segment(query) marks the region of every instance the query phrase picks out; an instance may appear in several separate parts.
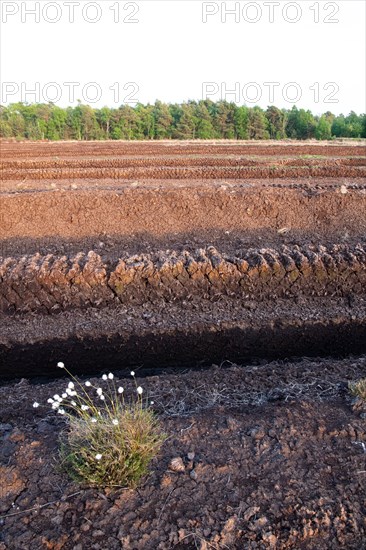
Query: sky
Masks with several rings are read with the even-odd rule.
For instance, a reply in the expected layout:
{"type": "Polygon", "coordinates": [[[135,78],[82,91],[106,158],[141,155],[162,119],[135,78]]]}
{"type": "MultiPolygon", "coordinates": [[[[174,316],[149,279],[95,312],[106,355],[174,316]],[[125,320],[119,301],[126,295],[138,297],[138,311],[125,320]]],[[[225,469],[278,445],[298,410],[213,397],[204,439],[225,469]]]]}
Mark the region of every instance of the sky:
{"type": "Polygon", "coordinates": [[[152,0],[118,1],[61,0],[15,1],[0,0],[0,63],[0,103],[5,105],[19,101],[31,103],[52,101],[62,107],[77,104],[77,100],[95,107],[117,107],[122,104],[152,103],[157,99],[170,103],[204,99],[235,101],[239,104],[266,106],[273,104],[281,108],[305,108],[317,115],[327,111],[347,114],[352,110],[361,113],[366,112],[366,3],[362,0],[299,0],[294,2],[281,0],[248,1],[152,0]]]}

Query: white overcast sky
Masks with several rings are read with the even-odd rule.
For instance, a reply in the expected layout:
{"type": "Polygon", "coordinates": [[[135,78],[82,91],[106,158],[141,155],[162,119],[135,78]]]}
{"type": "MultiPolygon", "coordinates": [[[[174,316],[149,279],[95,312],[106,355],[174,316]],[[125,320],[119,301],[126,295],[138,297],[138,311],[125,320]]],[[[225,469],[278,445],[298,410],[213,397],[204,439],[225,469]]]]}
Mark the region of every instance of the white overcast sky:
{"type": "Polygon", "coordinates": [[[365,2],[361,0],[339,0],[332,2],[322,0],[205,2],[198,0],[137,0],[132,2],[113,0],[68,0],[11,1],[1,0],[1,104],[7,104],[21,100],[29,102],[46,102],[52,99],[60,106],[75,104],[77,100],[99,107],[106,105],[116,107],[129,101],[153,102],[157,99],[170,103],[209,97],[214,100],[222,98],[242,104],[291,108],[294,103],[318,114],[329,110],[335,113],[366,112],[366,96],[365,81],[366,21],[365,2]]]}

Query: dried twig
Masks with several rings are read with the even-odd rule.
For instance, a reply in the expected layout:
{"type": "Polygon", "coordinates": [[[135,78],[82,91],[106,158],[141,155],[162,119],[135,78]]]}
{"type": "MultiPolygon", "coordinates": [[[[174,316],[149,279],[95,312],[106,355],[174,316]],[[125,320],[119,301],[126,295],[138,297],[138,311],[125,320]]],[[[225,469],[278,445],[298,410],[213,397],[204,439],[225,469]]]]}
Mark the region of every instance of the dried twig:
{"type": "Polygon", "coordinates": [[[165,500],[162,508],[159,515],[158,519],[158,523],[160,523],[160,520],[166,505],[170,497],[174,491],[177,487],[173,487],[173,488],[168,495],[165,500]]]}
{"type": "Polygon", "coordinates": [[[16,516],[21,514],[30,512],[37,511],[43,508],[57,503],[61,501],[61,500],[64,501],[68,499],[81,493],[83,491],[79,491],[60,499],[53,501],[51,501],[42,505],[38,505],[32,508],[0,516],[0,519],[5,519],[9,517],[16,516]]]}

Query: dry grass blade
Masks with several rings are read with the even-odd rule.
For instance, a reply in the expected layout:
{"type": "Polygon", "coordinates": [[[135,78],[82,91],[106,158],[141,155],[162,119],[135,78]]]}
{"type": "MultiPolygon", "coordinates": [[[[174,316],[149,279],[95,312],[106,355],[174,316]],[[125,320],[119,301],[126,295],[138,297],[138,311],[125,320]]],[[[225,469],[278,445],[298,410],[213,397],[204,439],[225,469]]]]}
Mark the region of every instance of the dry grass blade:
{"type": "Polygon", "coordinates": [[[350,382],[348,386],[351,394],[354,396],[366,401],[366,377],[355,382],[350,382]]]}

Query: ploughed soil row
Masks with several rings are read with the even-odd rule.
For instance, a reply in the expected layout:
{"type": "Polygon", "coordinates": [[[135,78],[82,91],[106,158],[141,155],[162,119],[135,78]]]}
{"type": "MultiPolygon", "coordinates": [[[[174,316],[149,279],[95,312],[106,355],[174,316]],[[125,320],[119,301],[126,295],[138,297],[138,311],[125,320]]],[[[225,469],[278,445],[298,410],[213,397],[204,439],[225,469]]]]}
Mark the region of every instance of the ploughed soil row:
{"type": "Polygon", "coordinates": [[[227,140],[214,142],[210,141],[193,142],[161,141],[154,142],[150,141],[133,142],[129,141],[63,142],[0,142],[2,159],[23,159],[35,157],[41,158],[93,156],[100,156],[113,157],[121,155],[152,156],[164,154],[169,156],[176,155],[245,155],[278,156],[317,155],[321,156],[341,157],[365,156],[365,140],[357,141],[351,144],[339,142],[311,142],[279,142],[231,141],[227,140]]]}
{"type": "Polygon", "coordinates": [[[82,179],[103,179],[107,178],[114,179],[154,179],[181,180],[202,179],[206,180],[219,179],[236,179],[284,178],[326,178],[330,177],[339,178],[366,178],[366,166],[352,166],[333,164],[329,165],[281,166],[225,166],[221,167],[207,166],[194,167],[189,165],[178,167],[160,166],[120,168],[72,168],[53,168],[43,169],[39,168],[9,169],[1,169],[1,178],[6,181],[35,180],[82,179]]]}
{"type": "MultiPolygon", "coordinates": [[[[101,490],[75,485],[58,467],[58,439],[65,426],[63,418],[49,410],[46,400],[56,393],[61,394],[69,380],[58,380],[35,386],[24,379],[1,388],[0,463],[2,494],[0,505],[0,546],[2,550],[39,549],[68,550],[197,550],[249,549],[314,550],[364,550],[366,537],[365,509],[366,493],[366,430],[365,409],[352,402],[347,391],[347,383],[366,376],[366,357],[340,360],[303,360],[299,362],[276,362],[242,366],[225,364],[201,371],[172,374],[166,373],[146,379],[137,379],[150,399],[169,438],[151,465],[150,472],[136,491],[120,488],[101,490]],[[170,464],[173,458],[181,460],[181,471],[172,471],[170,464]],[[31,406],[35,400],[42,405],[36,409],[31,406]]],[[[136,388],[132,381],[121,375],[116,375],[116,383],[124,386],[126,395],[132,395],[136,388]]],[[[104,387],[102,379],[91,378],[92,385],[104,387]]]]}
{"type": "MultiPolygon", "coordinates": [[[[0,209],[2,248],[1,357],[3,376],[46,372],[58,352],[75,358],[74,368],[100,368],[100,364],[141,364],[150,369],[163,365],[202,364],[234,358],[337,354],[365,351],[365,258],[366,210],[365,177],[331,177],[332,171],[364,169],[365,146],[356,145],[224,143],[156,143],[86,143],[2,144],[6,159],[27,159],[31,162],[71,162],[77,179],[41,179],[42,171],[26,165],[24,180],[3,179],[0,209]],[[295,170],[293,178],[240,179],[240,171],[272,170],[270,165],[232,167],[241,155],[257,155],[281,163],[279,156],[316,155],[329,159],[310,159],[307,166],[279,166],[279,170],[295,170]],[[113,162],[128,162],[135,156],[137,162],[124,179],[107,178],[108,174],[128,173],[128,169],[113,168],[113,162]],[[324,172],[322,177],[297,177],[301,170],[317,169],[317,161],[324,172]],[[165,170],[162,179],[134,178],[149,171],[154,174],[165,170]],[[164,158],[180,157],[181,166],[164,167],[164,158]],[[92,179],[84,177],[90,168],[99,176],[92,179]],[[170,179],[180,170],[188,179],[170,179]],[[204,179],[211,174],[220,172],[220,179],[204,179]],[[139,167],[142,157],[153,163],[139,167]],[[202,154],[212,159],[205,164],[202,154]],[[225,178],[230,171],[236,179],[225,178]],[[80,158],[84,167],[76,169],[80,158]]],[[[49,163],[47,170],[60,175],[65,168],[51,168],[49,163]]]]}
{"type": "Polygon", "coordinates": [[[130,239],[134,236],[165,239],[171,242],[174,235],[184,243],[184,235],[192,234],[201,235],[204,245],[212,243],[202,238],[205,233],[212,234],[216,231],[227,232],[227,242],[231,240],[233,232],[243,235],[265,229],[274,233],[290,231],[315,235],[318,240],[324,240],[324,236],[331,236],[333,242],[351,235],[363,236],[366,229],[366,207],[365,178],[358,178],[358,182],[328,178],[323,186],[316,180],[290,180],[281,185],[281,180],[273,180],[274,186],[264,186],[265,180],[253,180],[252,184],[247,180],[205,182],[194,180],[185,182],[173,181],[112,182],[112,180],[83,180],[57,182],[58,188],[52,187],[52,181],[37,183],[37,189],[22,182],[19,187],[8,181],[2,186],[9,191],[3,194],[0,203],[1,239],[23,238],[36,239],[58,237],[62,240],[87,238],[98,235],[102,241],[108,236],[130,239]]]}
{"type": "Polygon", "coordinates": [[[158,187],[160,191],[179,188],[181,191],[187,188],[197,190],[203,189],[228,190],[233,193],[234,189],[241,190],[256,187],[258,191],[262,188],[296,189],[305,191],[309,194],[316,194],[320,191],[333,190],[344,195],[353,190],[361,191],[363,195],[366,188],[366,179],[362,177],[344,178],[327,176],[312,179],[311,177],[283,178],[274,177],[258,179],[254,178],[220,179],[169,179],[123,178],[119,179],[106,177],[102,179],[94,178],[67,178],[57,179],[57,183],[52,179],[29,179],[25,178],[21,181],[15,180],[4,180],[1,185],[0,192],[5,198],[9,195],[34,192],[52,192],[62,190],[72,191],[79,190],[117,191],[125,189],[150,189],[158,187]]]}
{"type": "MultiPolygon", "coordinates": [[[[270,158],[259,156],[255,158],[226,156],[208,156],[202,155],[198,157],[175,156],[163,155],[151,157],[121,157],[76,159],[70,158],[45,160],[41,159],[4,160],[0,162],[0,168],[3,179],[19,179],[18,172],[37,170],[43,171],[49,169],[89,169],[108,168],[164,167],[262,167],[269,164],[271,168],[284,167],[308,167],[312,166],[319,167],[332,167],[336,166],[359,167],[366,167],[366,150],[365,157],[355,157],[349,158],[345,157],[335,158],[322,157],[318,158],[270,158]]],[[[43,172],[40,172],[40,179],[42,179],[43,172]]]]}
{"type": "Polygon", "coordinates": [[[273,300],[284,297],[315,296],[346,297],[350,295],[366,295],[366,248],[361,244],[356,246],[336,245],[329,248],[322,246],[283,246],[279,249],[264,248],[244,250],[234,257],[222,254],[212,246],[192,253],[187,251],[136,255],[113,261],[106,261],[92,250],[87,254],[80,252],[74,257],[37,254],[20,258],[0,258],[0,312],[22,312],[39,311],[51,313],[73,308],[108,307],[124,304],[142,304],[160,302],[218,300],[226,296],[258,301],[273,300]]]}

